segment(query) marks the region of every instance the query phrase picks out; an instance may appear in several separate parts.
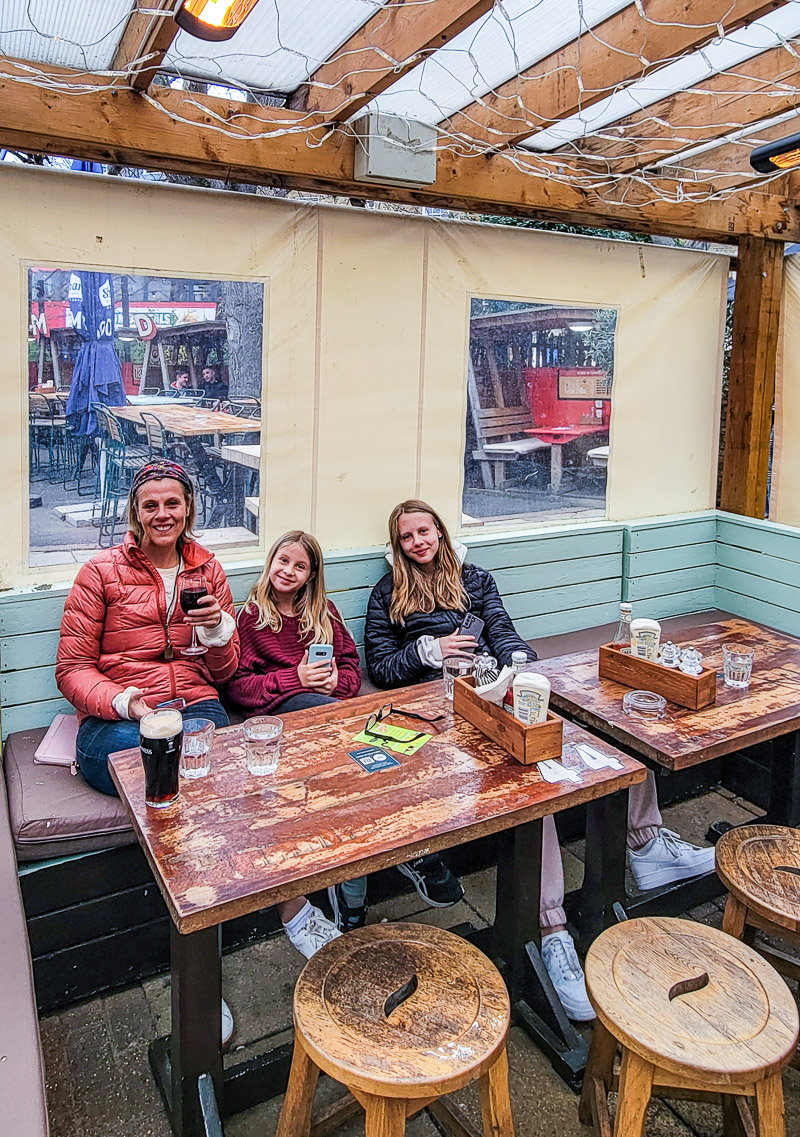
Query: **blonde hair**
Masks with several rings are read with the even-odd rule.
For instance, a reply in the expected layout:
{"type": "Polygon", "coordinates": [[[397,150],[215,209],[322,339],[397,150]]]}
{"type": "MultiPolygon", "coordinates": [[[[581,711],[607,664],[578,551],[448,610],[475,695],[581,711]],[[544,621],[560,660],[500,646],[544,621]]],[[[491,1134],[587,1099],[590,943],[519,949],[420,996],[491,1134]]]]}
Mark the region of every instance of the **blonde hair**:
{"type": "Polygon", "coordinates": [[[312,535],[300,530],[287,532],[275,541],[267,556],[264,570],[252,588],[242,610],[248,612],[255,611],[258,615],[256,626],[259,630],[268,627],[274,632],[281,632],[282,618],[277,606],[269,576],[273,560],[281,548],[294,543],[300,544],[309,558],[310,574],[307,582],[300,590],[294,600],[295,613],[299,619],[299,635],[301,640],[311,634],[313,643],[333,643],[333,627],[325,590],[323,558],[319,543],[312,535]]]}
{"type": "MultiPolygon", "coordinates": [[[[176,542],[176,548],[179,556],[188,541],[194,538],[193,530],[196,522],[196,504],[193,490],[175,478],[171,478],[181,484],[187,509],[187,514],[183,529],[176,542]]],[[[129,530],[133,533],[136,544],[140,546],[144,531],[137,510],[137,500],[140,493],[145,490],[149,482],[145,482],[136,489],[132,487],[128,497],[126,512],[126,518],[129,530]]],[[[164,480],[172,476],[166,473],[163,479],[149,479],[152,480],[164,480]]]]}
{"type": "Polygon", "coordinates": [[[462,582],[461,564],[456,554],[446,527],[440,516],[424,501],[412,499],[401,503],[393,509],[389,519],[389,533],[393,556],[392,574],[393,578],[390,618],[394,623],[403,624],[406,617],[415,612],[431,613],[437,608],[452,610],[466,610],[471,603],[462,582]],[[431,517],[440,535],[440,542],[434,562],[434,569],[431,576],[426,575],[406,554],[401,545],[399,530],[399,520],[402,515],[423,512],[431,517]]]}

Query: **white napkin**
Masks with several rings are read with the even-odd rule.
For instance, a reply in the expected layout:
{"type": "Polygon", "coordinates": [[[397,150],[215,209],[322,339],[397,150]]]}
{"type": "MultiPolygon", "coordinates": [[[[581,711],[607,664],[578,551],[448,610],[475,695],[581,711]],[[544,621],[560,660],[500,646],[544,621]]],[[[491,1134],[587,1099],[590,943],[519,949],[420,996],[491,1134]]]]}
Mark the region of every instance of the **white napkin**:
{"type": "Polygon", "coordinates": [[[610,755],[605,754],[585,744],[574,744],[574,746],[586,766],[590,769],[596,770],[604,768],[620,769],[624,769],[624,765],[616,758],[610,755]]]}
{"type": "Polygon", "coordinates": [[[553,783],[564,781],[580,784],[582,782],[582,778],[580,774],[573,770],[569,769],[556,759],[542,761],[537,764],[539,770],[546,781],[553,783]]]}

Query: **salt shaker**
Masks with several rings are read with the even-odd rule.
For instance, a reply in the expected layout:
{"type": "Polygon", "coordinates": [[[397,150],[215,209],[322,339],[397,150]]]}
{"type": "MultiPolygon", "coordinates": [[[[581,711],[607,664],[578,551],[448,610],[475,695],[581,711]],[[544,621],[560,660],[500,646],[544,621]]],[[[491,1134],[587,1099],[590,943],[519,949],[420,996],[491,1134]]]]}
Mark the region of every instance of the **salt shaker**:
{"type": "Polygon", "coordinates": [[[680,670],[688,674],[695,676],[699,675],[702,671],[702,665],[703,655],[695,646],[689,646],[683,650],[681,655],[680,670]]]}
{"type": "Polygon", "coordinates": [[[671,641],[668,641],[661,646],[660,657],[660,661],[662,665],[668,668],[678,668],[681,657],[681,649],[671,641]]]}

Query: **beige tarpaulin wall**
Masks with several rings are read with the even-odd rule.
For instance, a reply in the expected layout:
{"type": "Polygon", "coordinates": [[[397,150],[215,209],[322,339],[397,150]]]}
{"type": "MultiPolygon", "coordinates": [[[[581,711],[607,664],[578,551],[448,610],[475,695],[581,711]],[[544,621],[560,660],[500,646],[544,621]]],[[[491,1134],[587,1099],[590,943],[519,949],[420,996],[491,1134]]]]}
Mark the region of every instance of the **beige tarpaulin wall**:
{"type": "Polygon", "coordinates": [[[769,516],[770,520],[796,526],[800,524],[800,390],[800,255],[789,255],[784,260],[784,285],[777,369],[774,428],[774,443],[769,516]]]}
{"type": "MultiPolygon", "coordinates": [[[[382,543],[389,510],[402,497],[421,495],[436,504],[455,531],[459,531],[465,437],[469,304],[473,295],[615,307],[619,310],[609,466],[609,518],[613,520],[704,509],[714,505],[722,334],[728,259],[692,251],[330,207],[304,206],[272,199],[5,166],[0,171],[0,260],[2,425],[0,587],[31,579],[27,566],[26,381],[27,266],[94,267],[142,274],[263,280],[265,284],[264,397],[262,546],[288,527],[310,527],[329,550],[382,543]]],[[[51,570],[53,579],[63,579],[64,568],[51,570]]],[[[37,580],[47,579],[47,569],[36,569],[37,580]]]]}

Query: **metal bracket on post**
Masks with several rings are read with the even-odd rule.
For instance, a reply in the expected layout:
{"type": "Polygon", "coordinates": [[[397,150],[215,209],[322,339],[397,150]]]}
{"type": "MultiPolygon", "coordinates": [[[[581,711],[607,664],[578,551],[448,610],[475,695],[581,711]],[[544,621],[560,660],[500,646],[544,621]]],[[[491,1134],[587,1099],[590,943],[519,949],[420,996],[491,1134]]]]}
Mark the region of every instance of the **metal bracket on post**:
{"type": "Polygon", "coordinates": [[[205,1073],[198,1077],[198,1092],[200,1103],[200,1109],[206,1137],[224,1137],[223,1129],[219,1112],[213,1080],[209,1074],[205,1073]]]}

